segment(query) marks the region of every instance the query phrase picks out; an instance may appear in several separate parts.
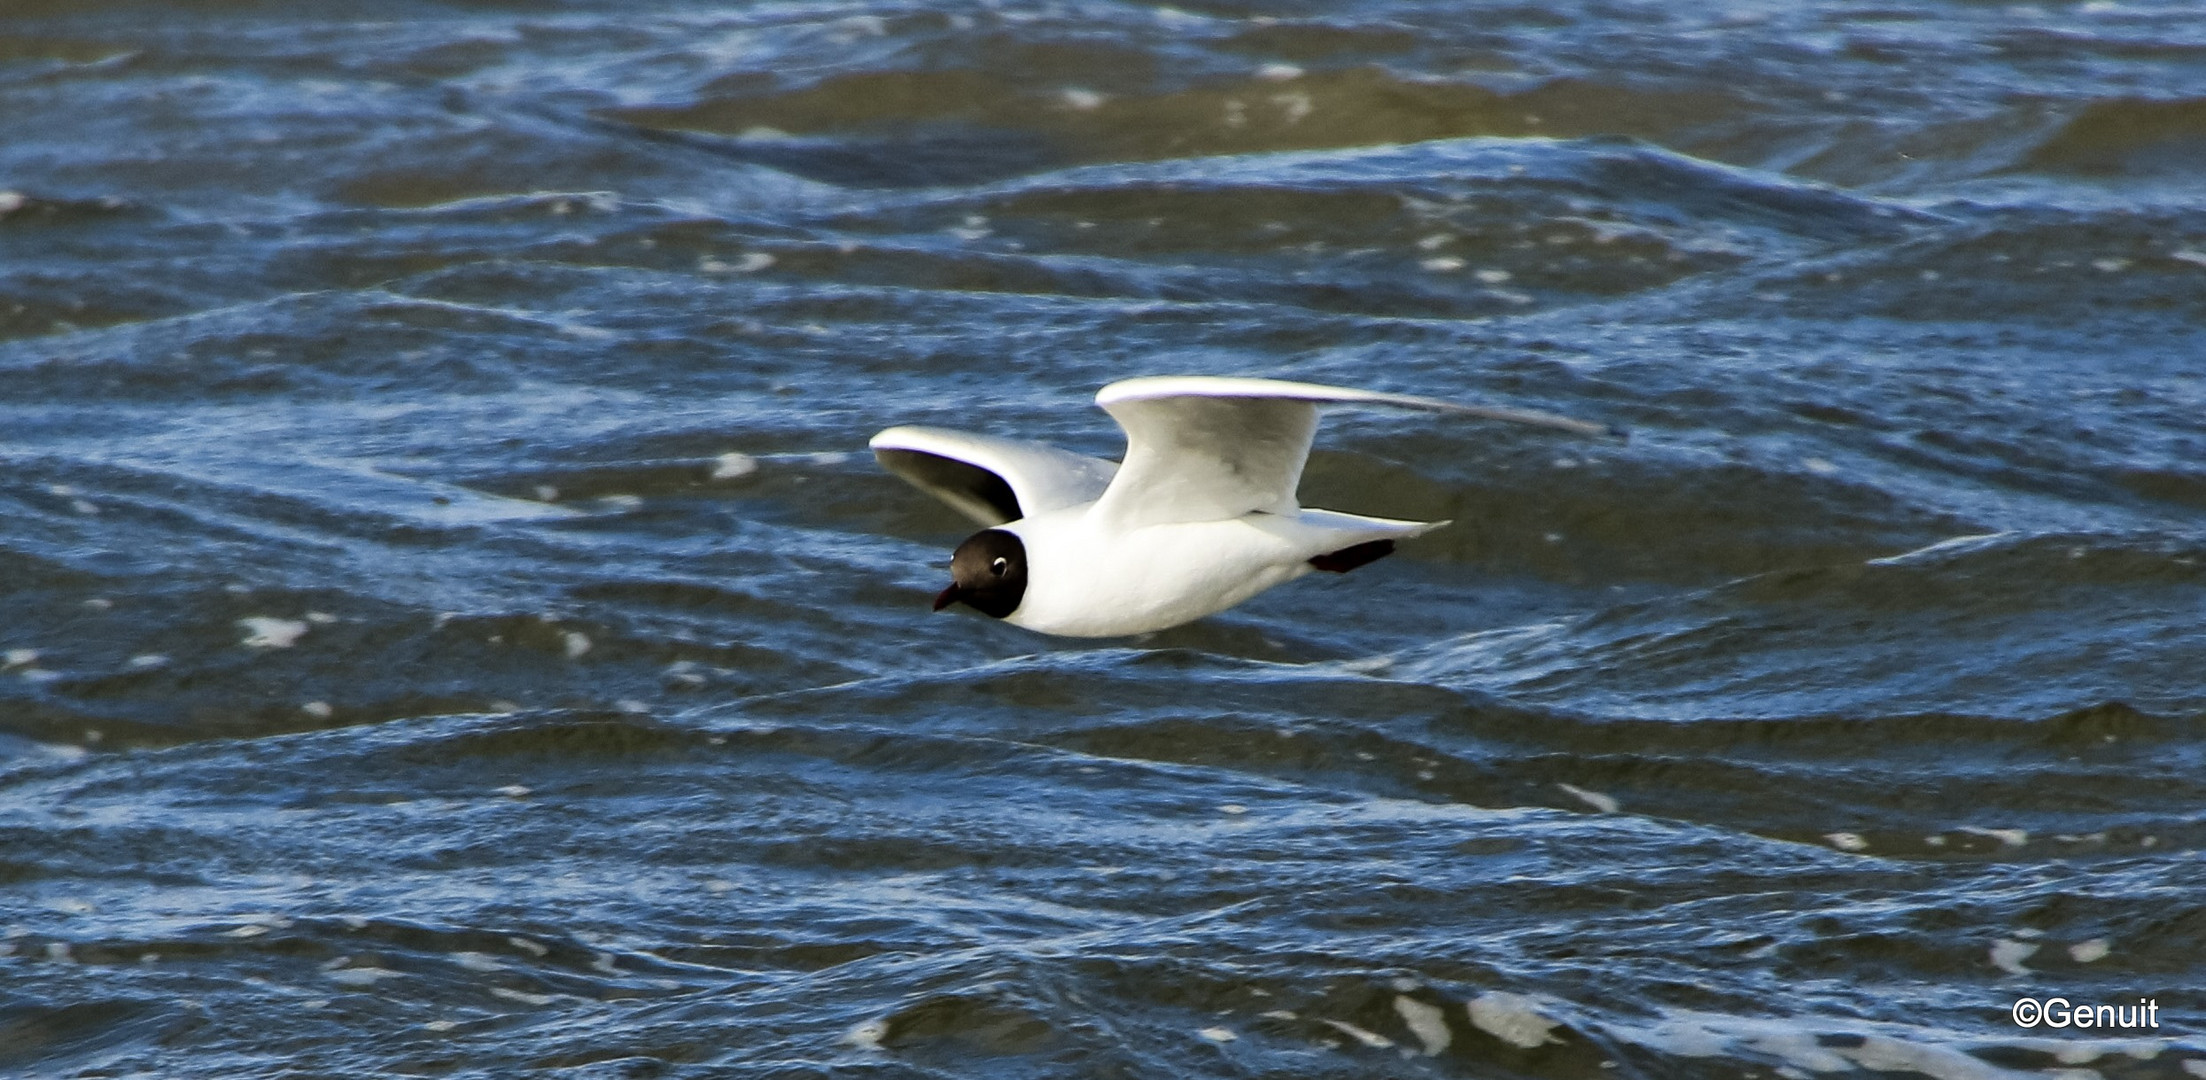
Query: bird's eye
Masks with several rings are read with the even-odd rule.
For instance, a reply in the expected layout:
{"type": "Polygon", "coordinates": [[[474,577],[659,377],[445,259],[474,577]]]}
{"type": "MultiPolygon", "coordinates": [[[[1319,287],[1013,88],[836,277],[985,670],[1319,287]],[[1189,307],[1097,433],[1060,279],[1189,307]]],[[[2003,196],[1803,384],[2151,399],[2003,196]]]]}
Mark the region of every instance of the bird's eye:
{"type": "Polygon", "coordinates": [[[1002,576],[1008,571],[1009,565],[1008,560],[1003,557],[996,557],[991,564],[991,569],[994,574],[998,576],[1002,576]]]}

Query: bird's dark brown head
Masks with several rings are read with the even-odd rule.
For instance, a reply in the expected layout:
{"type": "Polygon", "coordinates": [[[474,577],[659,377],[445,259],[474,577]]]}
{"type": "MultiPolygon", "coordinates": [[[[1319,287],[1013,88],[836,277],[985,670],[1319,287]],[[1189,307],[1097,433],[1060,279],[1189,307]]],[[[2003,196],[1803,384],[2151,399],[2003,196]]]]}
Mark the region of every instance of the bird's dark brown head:
{"type": "Polygon", "coordinates": [[[973,535],[956,548],[951,563],[953,583],[936,597],[933,607],[937,612],[953,603],[962,603],[995,618],[1005,618],[1017,610],[1023,600],[1027,585],[1027,565],[1024,545],[1018,536],[1000,529],[988,529],[973,535]]]}

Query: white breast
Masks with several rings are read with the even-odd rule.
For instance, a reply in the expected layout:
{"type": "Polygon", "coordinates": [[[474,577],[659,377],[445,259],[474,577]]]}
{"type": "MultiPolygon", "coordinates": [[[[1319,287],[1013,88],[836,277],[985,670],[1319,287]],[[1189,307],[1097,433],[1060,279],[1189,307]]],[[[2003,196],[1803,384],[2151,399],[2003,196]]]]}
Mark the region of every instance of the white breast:
{"type": "Polygon", "coordinates": [[[1006,525],[1026,546],[1028,586],[1020,607],[1006,620],[1029,630],[1065,636],[1096,637],[1138,634],[1167,628],[1228,609],[1274,586],[1310,573],[1310,557],[1373,539],[1415,535],[1429,525],[1314,511],[1288,515],[1256,513],[1228,520],[1158,524],[1122,531],[1103,527],[1087,507],[1075,507],[1006,525]]]}
{"type": "Polygon", "coordinates": [[[1027,546],[1028,586],[1020,607],[1006,621],[1042,633],[1088,637],[1138,634],[1187,622],[1224,609],[1308,569],[1280,539],[1239,520],[1156,525],[1108,535],[1089,527],[1087,516],[1076,510],[1027,519],[1010,526],[1027,546]]]}

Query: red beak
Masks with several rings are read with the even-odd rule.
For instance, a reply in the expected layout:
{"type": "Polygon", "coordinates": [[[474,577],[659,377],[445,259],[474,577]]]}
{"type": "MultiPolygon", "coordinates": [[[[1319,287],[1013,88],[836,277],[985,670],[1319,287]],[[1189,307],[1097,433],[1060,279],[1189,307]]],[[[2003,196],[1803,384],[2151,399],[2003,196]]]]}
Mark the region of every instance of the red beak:
{"type": "Polygon", "coordinates": [[[959,601],[962,597],[960,587],[954,583],[937,595],[933,602],[932,610],[939,612],[951,604],[959,601]]]}

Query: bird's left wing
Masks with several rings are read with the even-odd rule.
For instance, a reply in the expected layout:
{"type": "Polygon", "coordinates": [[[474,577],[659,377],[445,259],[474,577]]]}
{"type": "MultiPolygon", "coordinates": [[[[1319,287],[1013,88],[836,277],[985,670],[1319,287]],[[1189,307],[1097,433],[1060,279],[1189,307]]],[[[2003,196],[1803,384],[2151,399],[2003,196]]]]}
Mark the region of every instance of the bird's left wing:
{"type": "Polygon", "coordinates": [[[1234,518],[1253,511],[1291,513],[1299,508],[1295,495],[1315,430],[1319,404],[1404,407],[1549,427],[1585,435],[1621,434],[1605,426],[1545,413],[1466,405],[1430,398],[1268,379],[1197,376],[1167,376],[1130,379],[1106,385],[1096,400],[1125,430],[1129,443],[1124,461],[1094,512],[1121,527],[1234,518]]]}
{"type": "Polygon", "coordinates": [[[906,426],[883,430],[869,442],[880,465],[983,525],[996,526],[1051,510],[1093,501],[1105,490],[1118,466],[1112,462],[1077,454],[1044,444],[928,427],[906,426]]]}

